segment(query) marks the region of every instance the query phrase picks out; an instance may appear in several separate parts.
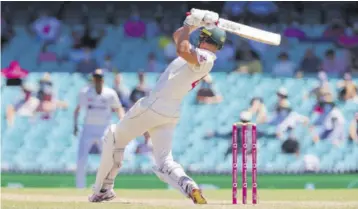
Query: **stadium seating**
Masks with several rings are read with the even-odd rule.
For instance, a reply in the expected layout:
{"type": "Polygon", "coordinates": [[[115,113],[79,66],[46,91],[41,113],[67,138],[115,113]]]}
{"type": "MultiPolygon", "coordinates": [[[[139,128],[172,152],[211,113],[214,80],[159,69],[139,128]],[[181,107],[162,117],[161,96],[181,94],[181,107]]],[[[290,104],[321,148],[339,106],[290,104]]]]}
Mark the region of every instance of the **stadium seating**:
{"type": "MultiPolygon", "coordinates": [[[[7,128],[5,118],[6,105],[13,104],[21,94],[21,89],[14,87],[6,87],[3,76],[1,82],[1,120],[2,148],[1,161],[3,170],[13,169],[23,171],[71,171],[76,168],[78,141],[72,134],[73,123],[72,119],[79,90],[88,83],[88,79],[76,72],[76,63],[67,60],[40,63],[37,59],[44,43],[28,33],[26,23],[30,15],[27,9],[31,6],[33,11],[41,11],[44,7],[55,15],[61,3],[33,3],[29,6],[23,2],[19,4],[6,3],[10,10],[15,35],[1,51],[1,68],[7,67],[11,61],[17,60],[23,68],[30,71],[27,81],[36,84],[44,72],[49,71],[54,82],[57,97],[68,102],[68,109],[56,112],[51,121],[42,121],[37,117],[30,119],[16,117],[14,128],[7,128]]],[[[240,112],[247,108],[250,99],[256,96],[262,97],[268,109],[273,110],[276,100],[275,93],[279,87],[283,86],[288,89],[291,106],[294,110],[313,119],[310,111],[315,102],[314,98],[303,99],[303,94],[318,84],[316,78],[274,78],[265,74],[252,76],[226,73],[232,71],[236,66],[236,62],[228,62],[218,67],[214,67],[213,74],[215,85],[224,98],[223,103],[212,105],[194,105],[196,89],[185,98],[181,118],[173,141],[173,155],[186,168],[195,172],[228,172],[231,168],[232,155],[224,156],[225,152],[231,145],[229,139],[218,137],[207,140],[203,139],[207,131],[215,131],[221,134],[229,133],[233,122],[238,120],[240,112]]],[[[116,11],[121,24],[129,17],[131,2],[121,2],[118,4],[107,3],[87,4],[90,12],[89,19],[91,27],[99,25],[105,29],[106,35],[101,39],[93,53],[93,58],[102,66],[105,55],[110,54],[114,65],[123,73],[123,82],[130,90],[137,84],[136,72],[140,69],[145,69],[149,53],[154,53],[158,61],[164,65],[166,61],[163,50],[158,47],[159,37],[140,39],[125,37],[123,26],[105,24],[106,10],[108,6],[116,11]]],[[[300,156],[286,155],[281,153],[281,141],[267,137],[260,138],[258,142],[258,172],[268,171],[279,172],[299,172],[304,167],[304,154],[314,154],[319,157],[321,171],[333,171],[340,172],[358,169],[358,145],[347,143],[338,148],[325,141],[314,144],[305,127],[298,126],[295,131],[300,143],[300,156]]],[[[340,50],[333,44],[324,42],[320,43],[302,43],[295,39],[284,38],[280,47],[267,46],[266,52],[259,52],[265,73],[270,72],[276,61],[279,54],[283,51],[287,52],[291,60],[298,64],[302,59],[305,51],[309,48],[313,48],[318,57],[322,59],[327,49],[335,49],[339,58],[340,50]]],[[[84,26],[80,24],[83,11],[82,3],[73,2],[67,5],[63,15],[60,39],[54,44],[48,46],[48,51],[56,53],[61,59],[70,53],[74,41],[71,35],[72,29],[83,30],[84,26]]],[[[303,11],[301,28],[307,36],[315,37],[321,36],[328,25],[319,23],[322,15],[317,9],[305,7],[303,11]]],[[[126,172],[138,171],[149,172],[152,160],[145,156],[129,154],[121,171],[126,172]]],[[[181,21],[182,15],[187,9],[183,3],[169,3],[161,2],[166,20],[171,21],[170,25],[176,25],[181,21]]],[[[338,103],[347,121],[351,120],[358,108],[356,103],[338,103]]],[[[153,16],[153,6],[142,2],[139,9],[144,21],[153,16]]],[[[282,33],[287,26],[286,22],[263,26],[263,29],[282,33]]],[[[88,170],[95,171],[99,162],[99,156],[94,155],[89,158],[88,170]]],[[[153,86],[158,77],[156,73],[147,73],[146,78],[148,86],[153,86]]],[[[275,127],[263,125],[257,128],[270,134],[275,132],[275,127]]],[[[228,38],[236,45],[244,40],[228,33],[228,38]]],[[[105,81],[108,86],[113,85],[113,74],[105,74],[105,81]]],[[[335,87],[337,79],[330,78],[331,87],[335,87]]],[[[291,9],[281,9],[280,13],[291,13],[291,9]]],[[[288,19],[285,14],[281,18],[288,19]]]]}
{"type": "MultiPolygon", "coordinates": [[[[164,63],[165,62],[163,50],[160,50],[158,46],[158,38],[152,38],[148,40],[137,39],[125,37],[122,27],[108,26],[106,28],[107,33],[102,39],[93,53],[93,56],[98,63],[103,63],[104,57],[108,53],[113,55],[113,63],[123,71],[134,72],[142,68],[146,65],[148,54],[152,51],[155,55],[159,62],[164,63]]],[[[6,67],[13,60],[20,56],[19,61],[23,68],[39,72],[48,71],[50,68],[52,71],[69,72],[75,72],[75,67],[74,63],[67,62],[57,63],[37,63],[37,58],[43,44],[35,37],[30,36],[27,32],[24,26],[15,26],[16,34],[9,45],[2,50],[1,59],[2,57],[1,68],[6,67]]],[[[48,50],[54,52],[60,57],[62,57],[70,52],[72,40],[70,26],[64,25],[62,32],[60,41],[55,44],[50,46],[48,50]]],[[[261,57],[264,64],[264,71],[269,72],[272,68],[280,51],[287,51],[286,46],[281,47],[269,47],[270,53],[263,53],[261,57]]],[[[303,56],[304,52],[307,48],[312,47],[312,44],[301,43],[296,41],[290,41],[290,46],[289,55],[294,62],[299,63],[303,56]]],[[[324,54],[327,49],[335,49],[335,45],[328,43],[315,44],[314,49],[319,58],[323,58],[324,54]]],[[[322,34],[325,26],[321,25],[315,25],[309,28],[314,30],[307,30],[306,33],[313,36],[322,34]]],[[[234,67],[233,63],[228,63],[216,68],[215,66],[214,71],[226,71],[230,70],[234,67]]],[[[238,38],[234,36],[228,37],[236,43],[238,38]]],[[[282,30],[276,30],[276,32],[282,32],[282,30]]]]}
{"type": "MultiPolygon", "coordinates": [[[[262,96],[269,109],[273,107],[275,98],[274,94],[278,87],[282,85],[288,88],[293,108],[307,114],[307,109],[312,108],[313,100],[302,100],[300,92],[308,91],[316,82],[314,78],[307,78],[300,80],[295,80],[288,78],[272,78],[264,75],[246,76],[235,74],[213,73],[214,80],[224,99],[222,103],[214,105],[194,105],[195,90],[188,95],[183,104],[183,112],[175,136],[173,147],[174,157],[185,167],[193,171],[228,172],[231,167],[231,155],[225,158],[224,154],[230,145],[230,139],[216,138],[204,140],[205,133],[210,130],[214,130],[220,133],[230,133],[232,123],[238,120],[239,112],[246,108],[252,96],[262,96]]],[[[68,171],[75,169],[78,142],[72,134],[73,121],[72,116],[75,107],[77,92],[89,81],[79,74],[59,73],[52,73],[58,97],[70,103],[69,110],[58,111],[52,121],[42,121],[37,118],[31,119],[17,118],[14,128],[8,128],[4,125],[2,131],[2,169],[10,169],[51,171],[55,170],[68,171]]],[[[334,147],[328,142],[323,141],[316,144],[312,143],[312,139],[306,133],[306,129],[298,126],[296,133],[300,141],[302,155],[298,157],[281,154],[281,141],[268,138],[259,138],[258,171],[297,172],[302,168],[303,154],[317,154],[321,161],[321,167],[323,171],[333,170],[339,172],[358,169],[358,144],[344,144],[341,148],[334,147]]],[[[139,170],[146,172],[150,171],[151,160],[146,157],[130,155],[132,159],[126,160],[124,172],[139,170]]],[[[17,87],[1,87],[1,109],[3,114],[7,105],[14,102],[21,92],[17,87]]],[[[340,106],[348,122],[353,116],[353,112],[358,110],[356,104],[347,103],[340,106]]],[[[137,81],[136,74],[132,73],[123,73],[124,82],[128,87],[133,88],[137,81]]],[[[99,164],[99,156],[90,156],[88,170],[94,171],[99,164]]],[[[148,86],[153,86],[158,76],[154,73],[147,73],[148,86]]],[[[28,80],[34,82],[41,77],[42,73],[31,73],[28,80]]],[[[106,74],[106,84],[111,86],[113,79],[113,74],[106,74]]],[[[274,128],[266,125],[258,128],[267,132],[274,132],[274,128]]],[[[2,114],[2,124],[6,123],[2,114]]]]}

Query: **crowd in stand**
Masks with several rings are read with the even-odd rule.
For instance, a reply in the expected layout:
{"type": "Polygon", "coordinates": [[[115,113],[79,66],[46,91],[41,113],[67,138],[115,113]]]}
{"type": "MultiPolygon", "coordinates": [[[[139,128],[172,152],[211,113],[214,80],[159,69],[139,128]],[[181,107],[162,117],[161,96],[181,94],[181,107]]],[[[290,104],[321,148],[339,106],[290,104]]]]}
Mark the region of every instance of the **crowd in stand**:
{"type": "MultiPolygon", "coordinates": [[[[313,141],[328,140],[333,144],[339,146],[344,140],[349,139],[354,143],[358,143],[358,109],[353,121],[346,121],[340,109],[335,102],[354,102],[358,105],[357,85],[352,80],[352,76],[357,76],[358,70],[358,19],[338,17],[331,20],[321,22],[327,24],[327,28],[321,36],[313,37],[303,31],[293,14],[289,22],[284,22],[287,26],[283,31],[284,36],[282,50],[273,66],[269,71],[272,76],[280,76],[301,78],[305,74],[318,74],[319,85],[306,94],[302,93],[302,100],[314,96],[316,100],[316,105],[312,107],[312,114],[319,114],[314,122],[307,117],[296,112],[291,108],[288,91],[284,88],[278,89],[276,109],[268,110],[262,98],[254,98],[246,111],[242,112],[240,120],[245,121],[254,121],[258,124],[265,124],[277,127],[276,131],[273,137],[282,140],[282,151],[288,153],[297,153],[299,148],[298,141],[293,133],[297,124],[301,123],[309,127],[313,141]],[[313,47],[306,50],[302,59],[299,63],[295,63],[288,53],[290,46],[288,42],[293,39],[312,44],[333,43],[336,47],[326,50],[324,58],[317,57],[313,47]],[[337,75],[342,78],[335,89],[331,89],[328,82],[330,75],[337,75]],[[334,91],[338,91],[338,101],[333,97],[334,91]],[[343,54],[337,55],[338,49],[343,49],[343,54]],[[349,126],[349,133],[345,132],[345,126],[349,126]]],[[[38,39],[42,46],[41,51],[38,56],[38,62],[63,61],[70,61],[77,64],[77,72],[85,74],[93,72],[97,68],[102,68],[105,72],[116,72],[113,86],[125,108],[130,108],[132,104],[148,93],[150,87],[145,83],[145,73],[138,73],[138,84],[132,91],[124,85],[120,71],[126,71],[113,63],[113,55],[108,52],[103,55],[104,60],[96,60],[94,54],[99,52],[95,50],[107,32],[101,27],[96,27],[90,24],[89,14],[84,12],[87,9],[81,8],[84,18],[80,21],[83,27],[72,29],[71,37],[61,36],[62,15],[39,12],[29,20],[27,31],[32,37],[38,39]],[[63,54],[56,54],[49,49],[53,43],[66,43],[71,42],[71,50],[63,54]]],[[[153,19],[149,20],[142,18],[140,10],[132,8],[129,17],[123,22],[119,22],[114,18],[115,12],[107,12],[107,24],[122,27],[126,37],[136,38],[144,40],[159,37],[158,46],[163,52],[166,58],[165,63],[158,62],[155,53],[149,53],[146,64],[144,68],[145,72],[159,72],[163,70],[165,65],[176,57],[176,51],[175,46],[171,39],[171,33],[181,22],[174,24],[168,23],[163,17],[163,8],[158,6],[153,19]]],[[[39,115],[41,119],[49,119],[57,109],[67,107],[66,103],[57,99],[52,87],[52,82],[50,73],[45,73],[43,77],[38,84],[39,89],[35,89],[32,85],[25,83],[22,87],[24,97],[7,108],[7,115],[8,125],[12,125],[16,115],[27,116],[39,115]]],[[[236,43],[229,39],[218,55],[217,65],[224,65],[228,63],[234,63],[231,73],[252,74],[264,72],[264,64],[262,58],[262,54],[270,52],[268,46],[253,41],[243,40],[236,43]]],[[[229,19],[246,22],[254,26],[262,26],[256,22],[270,24],[279,21],[279,6],[272,2],[226,2],[222,7],[221,16],[229,19]]],[[[216,104],[222,102],[223,98],[220,94],[220,89],[215,88],[215,80],[209,75],[203,79],[198,90],[195,103],[200,104],[216,104]]],[[[1,41],[3,50],[10,44],[15,34],[10,13],[3,10],[1,18],[1,41]]],[[[209,132],[207,139],[218,134],[209,132]]],[[[268,136],[268,133],[259,133],[259,136],[268,136]]],[[[299,13],[295,10],[292,14],[299,13]]]]}

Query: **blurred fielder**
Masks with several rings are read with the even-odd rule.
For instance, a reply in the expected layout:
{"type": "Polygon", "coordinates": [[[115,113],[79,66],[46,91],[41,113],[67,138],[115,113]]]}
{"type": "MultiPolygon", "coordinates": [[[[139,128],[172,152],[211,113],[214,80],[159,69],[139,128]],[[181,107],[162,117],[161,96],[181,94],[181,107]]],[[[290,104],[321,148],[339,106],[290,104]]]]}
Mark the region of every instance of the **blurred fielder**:
{"type": "Polygon", "coordinates": [[[117,93],[112,89],[104,86],[103,72],[98,68],[92,75],[93,81],[93,85],[86,87],[79,92],[78,103],[74,115],[74,134],[77,135],[78,116],[81,109],[85,109],[86,113],[84,125],[80,138],[77,163],[76,182],[77,188],[86,188],[86,168],[89,152],[92,146],[96,144],[96,143],[101,144],[101,139],[106,129],[111,122],[112,113],[113,109],[117,113],[119,118],[122,119],[124,115],[124,111],[118,97],[117,93]]]}
{"type": "Polygon", "coordinates": [[[108,201],[116,197],[113,190],[114,180],[122,164],[124,150],[126,146],[130,141],[148,131],[151,137],[153,148],[153,153],[156,164],[153,170],[160,179],[182,192],[186,197],[191,198],[194,203],[199,204],[207,204],[197,184],[188,176],[180,165],[174,161],[171,150],[172,146],[172,139],[174,132],[180,113],[181,102],[188,92],[196,86],[202,78],[206,76],[211,70],[214,64],[216,57],[215,53],[223,47],[226,37],[226,33],[222,30],[214,26],[218,18],[218,14],[213,12],[200,10],[192,10],[190,15],[184,20],[184,26],[180,28],[173,34],[173,38],[176,44],[178,57],[171,62],[159,79],[156,85],[149,95],[139,100],[127,113],[123,119],[117,124],[111,125],[106,131],[103,143],[103,149],[101,162],[97,174],[94,189],[94,194],[89,197],[89,201],[94,202],[108,201]],[[200,40],[196,49],[189,42],[189,34],[198,28],[205,26],[201,31],[200,40]]]}

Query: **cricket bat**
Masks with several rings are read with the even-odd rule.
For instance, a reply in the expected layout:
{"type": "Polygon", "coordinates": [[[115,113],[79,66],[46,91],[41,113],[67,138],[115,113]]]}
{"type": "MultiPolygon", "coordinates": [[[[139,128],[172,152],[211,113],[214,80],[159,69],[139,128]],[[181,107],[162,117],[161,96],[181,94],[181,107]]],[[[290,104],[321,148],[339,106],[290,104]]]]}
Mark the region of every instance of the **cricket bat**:
{"type": "Polygon", "coordinates": [[[245,25],[221,18],[220,17],[217,23],[217,27],[218,27],[226,31],[237,35],[242,37],[260,42],[272,45],[276,45],[276,46],[280,45],[281,39],[281,35],[256,28],[245,25]]]}
{"type": "MultiPolygon", "coordinates": [[[[277,46],[280,45],[281,39],[281,35],[256,28],[245,25],[221,18],[219,18],[219,19],[216,23],[217,27],[226,31],[233,34],[249,39],[268,44],[277,46]]],[[[190,15],[190,11],[185,15],[190,15]]]]}

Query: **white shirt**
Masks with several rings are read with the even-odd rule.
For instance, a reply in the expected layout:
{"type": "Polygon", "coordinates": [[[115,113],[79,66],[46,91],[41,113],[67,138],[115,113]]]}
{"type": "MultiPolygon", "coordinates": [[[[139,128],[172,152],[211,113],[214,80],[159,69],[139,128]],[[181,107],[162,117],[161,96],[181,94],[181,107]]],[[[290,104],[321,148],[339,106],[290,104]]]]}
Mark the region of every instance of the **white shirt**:
{"type": "Polygon", "coordinates": [[[81,90],[79,94],[79,103],[80,107],[86,109],[85,122],[86,125],[109,125],[111,121],[112,108],[117,108],[122,107],[117,94],[113,89],[107,87],[103,87],[101,94],[98,94],[93,86],[88,86],[81,90]]]}
{"type": "Polygon", "coordinates": [[[22,100],[18,102],[15,106],[16,111],[18,115],[28,117],[32,117],[36,111],[36,110],[40,103],[39,99],[36,98],[31,96],[27,101],[22,100]]]}
{"type": "Polygon", "coordinates": [[[345,126],[345,119],[341,111],[337,108],[333,108],[329,114],[326,117],[323,123],[324,129],[323,131],[333,130],[332,131],[327,138],[329,140],[333,142],[335,142],[342,141],[346,139],[345,126]]]}
{"type": "Polygon", "coordinates": [[[183,58],[179,57],[172,61],[168,66],[164,72],[160,77],[156,85],[152,90],[149,95],[147,101],[149,103],[153,103],[152,108],[157,110],[164,114],[166,114],[162,112],[165,111],[170,115],[174,112],[178,113],[182,101],[189,91],[195,87],[200,81],[204,77],[212,70],[216,56],[215,54],[207,50],[195,48],[195,52],[196,52],[199,65],[195,66],[186,62],[183,58]],[[158,101],[154,104],[153,100],[158,101]]]}
{"type": "Polygon", "coordinates": [[[165,71],[160,77],[156,85],[150,93],[150,95],[154,95],[157,97],[176,100],[182,100],[190,90],[194,88],[198,84],[200,80],[208,74],[211,70],[214,64],[214,61],[216,58],[215,54],[209,51],[202,49],[196,48],[197,58],[199,63],[198,67],[187,63],[183,58],[179,57],[172,61],[168,66],[165,71]]]}
{"type": "Polygon", "coordinates": [[[278,132],[283,135],[285,132],[289,127],[294,129],[295,127],[301,123],[304,123],[306,119],[306,117],[296,112],[292,111],[277,127],[277,132],[278,132]]]}

